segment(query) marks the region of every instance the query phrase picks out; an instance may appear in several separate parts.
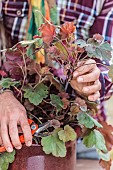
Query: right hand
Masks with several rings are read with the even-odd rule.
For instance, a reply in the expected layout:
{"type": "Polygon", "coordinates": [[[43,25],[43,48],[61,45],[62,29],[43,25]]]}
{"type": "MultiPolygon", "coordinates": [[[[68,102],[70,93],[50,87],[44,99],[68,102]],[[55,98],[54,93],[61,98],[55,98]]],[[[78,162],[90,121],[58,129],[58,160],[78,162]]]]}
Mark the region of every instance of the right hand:
{"type": "Polygon", "coordinates": [[[18,129],[17,125],[21,125],[20,126],[22,130],[24,135],[25,141],[26,146],[31,146],[32,142],[32,136],[30,126],[29,126],[27,117],[25,108],[23,106],[13,95],[11,92],[10,92],[7,91],[1,94],[0,95],[0,145],[2,144],[6,149],[6,151],[11,152],[13,151],[13,147],[15,147],[17,149],[21,149],[22,145],[19,139],[18,129]]]}

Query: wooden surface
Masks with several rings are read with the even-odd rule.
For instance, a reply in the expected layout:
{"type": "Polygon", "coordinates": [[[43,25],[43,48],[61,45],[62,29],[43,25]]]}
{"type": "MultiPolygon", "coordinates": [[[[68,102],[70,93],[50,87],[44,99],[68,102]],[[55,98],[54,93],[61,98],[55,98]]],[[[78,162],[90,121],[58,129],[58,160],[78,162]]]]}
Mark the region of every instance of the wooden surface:
{"type": "MultiPolygon", "coordinates": [[[[98,161],[94,160],[77,160],[77,165],[76,170],[104,170],[99,166],[98,161]]],[[[110,170],[113,170],[113,166],[112,166],[110,170]]]]}

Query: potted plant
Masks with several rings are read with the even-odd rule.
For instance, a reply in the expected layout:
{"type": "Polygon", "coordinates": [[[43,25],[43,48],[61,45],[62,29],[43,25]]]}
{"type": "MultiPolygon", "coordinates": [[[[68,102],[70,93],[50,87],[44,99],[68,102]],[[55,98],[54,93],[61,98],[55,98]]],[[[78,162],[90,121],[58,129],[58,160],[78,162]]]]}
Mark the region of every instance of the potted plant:
{"type": "MultiPolygon", "coordinates": [[[[109,59],[111,58],[111,53],[112,49],[108,43],[103,41],[102,35],[97,34],[86,41],[82,40],[75,40],[73,33],[74,33],[75,29],[74,23],[64,23],[61,27],[55,26],[48,21],[42,25],[39,29],[42,35],[40,36],[36,35],[33,40],[20,42],[11,48],[5,51],[6,60],[4,61],[3,68],[4,71],[0,71],[1,77],[0,86],[4,88],[10,88],[18,100],[23,104],[27,111],[28,118],[33,119],[39,126],[49,121],[53,121],[52,127],[49,127],[33,138],[33,145],[29,147],[24,146],[20,151],[16,151],[16,157],[15,152],[11,153],[4,152],[0,156],[0,170],[7,170],[9,166],[9,170],[16,170],[20,168],[21,170],[34,169],[48,170],[53,168],[59,170],[74,170],[76,162],[75,151],[75,144],[78,136],[83,137],[83,142],[88,148],[95,146],[100,157],[100,163],[106,170],[110,169],[111,160],[109,155],[108,146],[108,140],[112,135],[112,130],[106,133],[106,129],[112,129],[112,127],[103,122],[100,116],[95,113],[97,113],[96,102],[89,102],[86,95],[79,92],[79,87],[75,92],[70,85],[72,78],[73,71],[78,68],[78,62],[84,61],[88,58],[109,59]],[[83,107],[76,99],[76,97],[79,97],[86,102],[83,107]],[[38,41],[42,41],[40,47],[38,41]],[[12,163],[10,167],[8,163],[12,163]],[[108,138],[105,137],[107,133],[108,138]]],[[[110,76],[112,71],[112,67],[111,65],[110,76]]]]}

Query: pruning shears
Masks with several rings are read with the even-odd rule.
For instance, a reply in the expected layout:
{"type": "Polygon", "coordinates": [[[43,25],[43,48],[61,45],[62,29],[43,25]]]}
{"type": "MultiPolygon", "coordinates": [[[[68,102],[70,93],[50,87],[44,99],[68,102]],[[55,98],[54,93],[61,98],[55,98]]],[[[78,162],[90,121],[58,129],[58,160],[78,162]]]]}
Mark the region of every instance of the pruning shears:
{"type": "MultiPolygon", "coordinates": [[[[49,127],[53,126],[51,121],[49,121],[46,123],[41,125],[41,127],[38,127],[40,126],[33,121],[34,120],[28,119],[28,122],[30,126],[31,130],[32,136],[38,137],[38,134],[43,131],[47,129],[49,127]]],[[[24,136],[23,134],[19,136],[20,141],[23,145],[25,143],[24,136]]],[[[7,149],[3,146],[0,146],[0,153],[7,151],[5,150],[7,149]]]]}

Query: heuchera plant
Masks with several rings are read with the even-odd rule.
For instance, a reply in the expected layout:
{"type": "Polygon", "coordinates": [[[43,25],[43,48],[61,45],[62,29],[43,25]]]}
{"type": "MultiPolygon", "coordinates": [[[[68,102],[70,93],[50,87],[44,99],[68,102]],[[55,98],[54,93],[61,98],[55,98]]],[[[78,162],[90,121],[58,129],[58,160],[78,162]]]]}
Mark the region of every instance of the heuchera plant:
{"type": "MultiPolygon", "coordinates": [[[[83,142],[86,147],[95,147],[100,157],[100,163],[105,170],[110,170],[111,160],[109,152],[113,143],[113,135],[112,137],[113,128],[105,123],[100,115],[97,115],[96,103],[88,101],[86,96],[78,91],[73,90],[70,84],[73,76],[73,71],[78,68],[78,62],[83,61],[83,63],[89,58],[96,58],[100,60],[105,60],[103,59],[111,60],[111,53],[112,49],[108,43],[103,41],[103,37],[98,34],[95,35],[91,38],[86,41],[80,39],[76,41],[74,35],[75,28],[74,23],[66,23],[61,26],[62,27],[56,26],[49,22],[45,22],[47,23],[42,24],[39,30],[43,35],[39,37],[38,35],[34,36],[34,39],[30,41],[24,41],[20,42],[11,48],[6,50],[5,53],[6,59],[0,72],[1,76],[0,86],[4,88],[8,88],[12,89],[15,96],[19,101],[23,104],[27,111],[28,118],[33,119],[36,123],[40,124],[45,123],[52,120],[55,121],[53,127],[50,127],[33,139],[35,142],[41,144],[43,151],[47,154],[51,154],[57,157],[66,157],[66,142],[75,140],[79,137],[83,138],[83,142]],[[81,106],[80,102],[77,101],[77,97],[81,98],[85,101],[85,105],[81,106]],[[39,47],[38,43],[42,38],[42,43],[39,47]]],[[[15,152],[11,153],[4,153],[0,155],[0,169],[8,169],[9,163],[13,162],[15,152]]],[[[113,69],[111,65],[111,67],[109,75],[113,75],[113,69]]]]}

